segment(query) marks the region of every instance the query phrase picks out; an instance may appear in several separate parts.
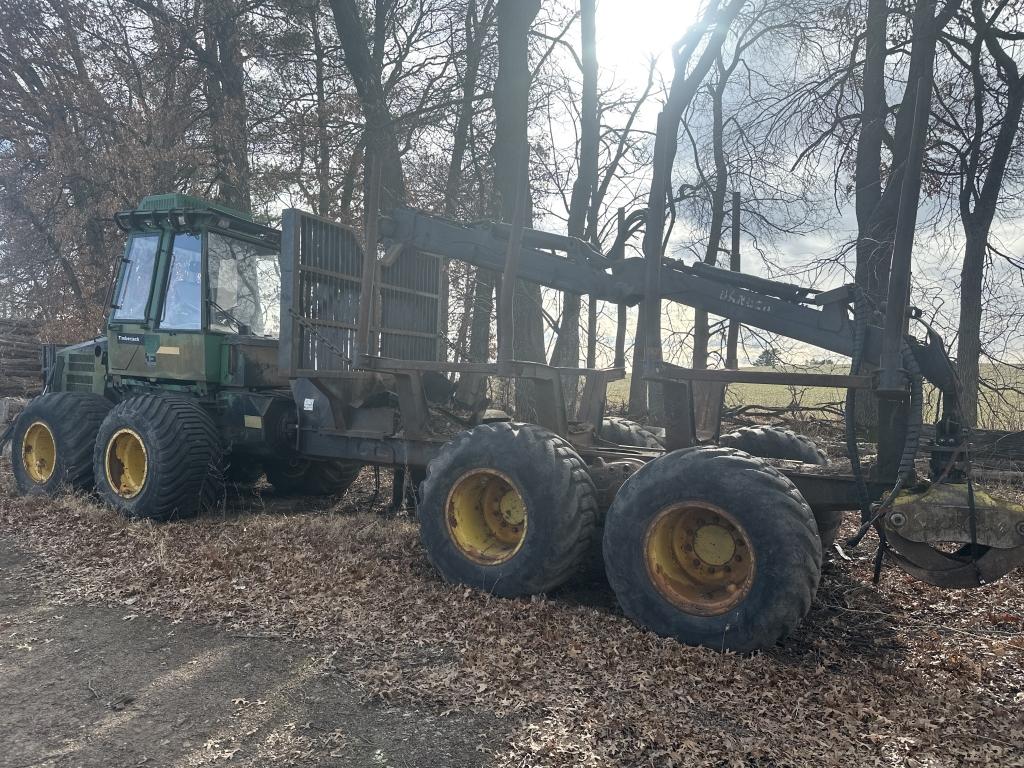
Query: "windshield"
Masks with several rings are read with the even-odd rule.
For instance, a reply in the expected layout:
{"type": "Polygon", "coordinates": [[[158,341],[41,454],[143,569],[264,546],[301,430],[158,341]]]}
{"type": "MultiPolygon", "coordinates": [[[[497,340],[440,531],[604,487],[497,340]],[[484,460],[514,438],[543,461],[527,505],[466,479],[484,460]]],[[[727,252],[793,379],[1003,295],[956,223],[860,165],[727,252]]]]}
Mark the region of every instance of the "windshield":
{"type": "Polygon", "coordinates": [[[208,237],[209,298],[211,302],[210,311],[210,329],[233,333],[246,332],[254,335],[277,338],[279,334],[281,281],[278,253],[270,248],[210,231],[208,237]]]}
{"type": "Polygon", "coordinates": [[[199,235],[178,233],[174,237],[163,314],[160,327],[181,330],[198,330],[201,326],[201,273],[202,269],[201,248],[201,239],[199,235]]]}
{"type": "Polygon", "coordinates": [[[152,276],[160,237],[158,233],[133,236],[124,267],[123,276],[115,304],[114,318],[140,320],[144,319],[152,281],[152,276]]]}

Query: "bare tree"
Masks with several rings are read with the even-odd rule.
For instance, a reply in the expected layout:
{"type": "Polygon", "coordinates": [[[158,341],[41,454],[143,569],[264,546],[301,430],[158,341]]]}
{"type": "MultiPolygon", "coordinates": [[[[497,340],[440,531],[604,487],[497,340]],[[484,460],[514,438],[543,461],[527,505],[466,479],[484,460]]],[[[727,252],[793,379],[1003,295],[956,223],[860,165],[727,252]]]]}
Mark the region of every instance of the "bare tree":
{"type": "Polygon", "coordinates": [[[991,5],[973,0],[967,18],[974,36],[964,38],[952,32],[946,34],[947,48],[961,67],[962,77],[953,76],[949,96],[937,89],[937,120],[949,135],[959,189],[957,197],[965,244],[960,286],[957,359],[962,388],[962,413],[971,425],[977,423],[981,356],[983,352],[981,334],[984,278],[991,231],[1002,197],[1008,172],[1012,173],[1011,161],[1020,161],[1018,143],[1024,99],[1024,78],[1005,44],[1019,35],[1018,30],[1005,30],[1000,23],[1003,13],[1013,16],[1020,12],[1007,0],[991,5]],[[952,91],[952,83],[962,84],[964,91],[952,91]]]}
{"type": "Polygon", "coordinates": [[[338,37],[345,56],[345,62],[359,98],[365,121],[365,145],[380,168],[382,189],[380,199],[382,208],[389,208],[405,201],[406,189],[397,134],[391,112],[386,100],[382,81],[383,39],[387,13],[392,3],[386,0],[377,3],[374,30],[374,40],[376,55],[372,57],[365,27],[355,0],[330,0],[338,37]]]}
{"type": "MultiPolygon", "coordinates": [[[[597,187],[599,140],[600,126],[597,83],[598,69],[596,46],[596,0],[581,0],[581,65],[582,73],[581,130],[578,171],[572,190],[567,227],[570,236],[582,239],[586,237],[588,226],[588,217],[593,211],[591,203],[597,187]]],[[[581,297],[577,294],[566,293],[556,341],[551,356],[552,365],[575,367],[579,365],[580,349],[580,321],[581,297]]],[[[570,399],[575,390],[574,380],[570,380],[567,388],[570,399]]]]}
{"type": "MultiPolygon", "coordinates": [[[[529,153],[528,136],[530,73],[528,37],[530,26],[540,9],[540,0],[497,0],[498,72],[494,90],[496,128],[493,152],[495,159],[495,183],[502,219],[528,227],[532,219],[532,206],[528,173],[529,153]]],[[[541,293],[538,285],[518,280],[514,288],[503,287],[502,297],[506,300],[513,295],[514,310],[512,349],[516,359],[544,362],[543,328],[541,318],[541,293]]],[[[517,387],[517,411],[524,415],[532,410],[532,392],[527,382],[518,382],[517,387]]]]}
{"type": "Polygon", "coordinates": [[[206,74],[205,92],[213,173],[212,185],[219,201],[243,211],[251,210],[251,170],[249,162],[247,82],[241,38],[240,20],[245,10],[233,0],[202,0],[198,15],[190,14],[188,7],[174,9],[145,0],[126,0],[132,5],[146,13],[157,24],[174,36],[202,65],[206,74]]]}
{"type": "MultiPolygon", "coordinates": [[[[633,368],[635,381],[646,364],[659,362],[662,358],[661,337],[661,300],[657,296],[666,225],[666,211],[671,192],[671,176],[677,146],[680,121],[702,82],[720,54],[730,26],[747,0],[730,0],[724,5],[717,0],[713,0],[694,25],[673,49],[675,72],[666,103],[658,118],[643,248],[647,266],[645,289],[647,297],[641,307],[641,320],[638,334],[644,341],[637,344],[637,350],[642,350],[642,357],[635,356],[633,368]]],[[[637,414],[649,409],[655,419],[660,417],[661,405],[656,388],[652,387],[649,403],[639,387],[630,393],[630,413],[637,414]]]]}

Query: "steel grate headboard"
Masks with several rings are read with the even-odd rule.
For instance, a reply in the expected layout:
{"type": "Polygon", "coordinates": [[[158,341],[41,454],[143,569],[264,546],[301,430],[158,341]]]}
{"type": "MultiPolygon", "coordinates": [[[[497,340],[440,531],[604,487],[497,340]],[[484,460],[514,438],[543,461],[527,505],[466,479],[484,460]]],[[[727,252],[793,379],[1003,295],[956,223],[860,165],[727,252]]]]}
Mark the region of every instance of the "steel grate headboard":
{"type": "MultiPolygon", "coordinates": [[[[281,367],[289,377],[344,375],[351,370],[351,360],[355,352],[356,328],[363,263],[363,251],[359,240],[350,228],[315,215],[289,208],[283,215],[281,260],[283,305],[280,356],[281,367]]],[[[440,259],[433,255],[407,250],[391,265],[382,269],[378,283],[380,354],[385,357],[412,360],[438,360],[441,334],[440,259]]]]}

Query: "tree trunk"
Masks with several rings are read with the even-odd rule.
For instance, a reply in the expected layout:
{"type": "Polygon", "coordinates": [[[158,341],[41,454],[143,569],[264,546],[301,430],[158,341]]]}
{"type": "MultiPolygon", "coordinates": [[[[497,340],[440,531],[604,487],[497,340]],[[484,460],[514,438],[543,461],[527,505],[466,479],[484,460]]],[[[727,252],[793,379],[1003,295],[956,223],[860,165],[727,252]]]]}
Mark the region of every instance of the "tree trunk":
{"type": "MultiPolygon", "coordinates": [[[[470,0],[465,19],[466,53],[466,70],[463,78],[461,98],[455,129],[452,154],[448,168],[445,187],[444,212],[446,216],[455,216],[458,212],[460,184],[473,116],[479,70],[492,6],[490,1],[486,2],[482,16],[478,16],[476,0],[470,0]]],[[[489,355],[491,318],[493,307],[494,276],[491,271],[477,269],[470,294],[468,286],[463,319],[459,331],[459,346],[464,348],[469,360],[475,362],[485,362],[489,355]],[[467,333],[469,338],[468,348],[463,339],[467,333]]],[[[467,404],[476,404],[483,395],[484,377],[472,374],[464,374],[459,377],[456,399],[467,404]]]]}
{"type": "MultiPolygon", "coordinates": [[[[483,54],[483,46],[486,35],[486,19],[482,20],[478,17],[476,0],[470,0],[467,7],[464,30],[466,42],[465,59],[465,70],[461,85],[461,98],[454,131],[452,154],[449,162],[445,184],[444,213],[448,217],[456,216],[459,199],[460,184],[470,129],[474,113],[474,99],[476,94],[480,62],[483,54]]],[[[489,11],[489,7],[485,7],[485,16],[489,11]]]]}
{"type": "MultiPolygon", "coordinates": [[[[529,154],[528,127],[530,73],[528,58],[528,35],[530,26],[540,9],[540,0],[499,0],[497,7],[498,41],[498,73],[494,90],[494,101],[496,126],[494,147],[495,165],[495,185],[498,193],[502,218],[506,221],[514,221],[518,202],[524,214],[520,223],[528,227],[532,219],[528,173],[529,154]]],[[[544,362],[543,331],[541,312],[541,293],[539,285],[518,280],[514,289],[513,353],[515,359],[544,362]]],[[[516,409],[520,418],[529,419],[533,412],[532,388],[525,380],[516,384],[516,409]]]]}
{"type": "Polygon", "coordinates": [[[961,275],[960,313],[958,331],[957,360],[958,372],[962,386],[961,401],[962,417],[969,426],[976,426],[978,411],[978,386],[980,374],[982,299],[982,293],[987,245],[987,227],[970,227],[965,220],[964,229],[966,237],[965,252],[961,275]]]}
{"type": "MultiPolygon", "coordinates": [[[[712,130],[713,152],[715,167],[715,182],[711,198],[711,217],[707,247],[704,262],[712,266],[717,263],[725,217],[725,203],[729,178],[724,148],[723,102],[724,92],[727,81],[727,74],[720,58],[718,64],[718,82],[711,88],[713,125],[712,130]]],[[[706,369],[708,361],[709,330],[708,313],[704,310],[695,308],[692,367],[696,369],[706,369]]]]}
{"type": "Polygon", "coordinates": [[[998,204],[1006,169],[1018,139],[1024,104],[1024,83],[1015,60],[1005,51],[986,15],[986,7],[981,0],[972,0],[972,12],[977,33],[984,41],[1000,72],[1000,78],[1007,86],[1005,105],[983,183],[978,179],[984,131],[989,130],[980,116],[984,114],[986,84],[980,62],[980,48],[972,50],[971,65],[975,104],[975,133],[966,162],[962,170],[962,189],[960,197],[960,211],[966,240],[961,282],[957,361],[961,389],[961,416],[970,427],[977,427],[980,377],[981,332],[984,274],[989,235],[998,204]]]}
{"type": "MultiPolygon", "coordinates": [[[[864,80],[864,109],[857,151],[856,174],[858,229],[856,279],[873,315],[887,298],[894,243],[898,224],[911,227],[915,224],[920,190],[920,157],[911,157],[915,136],[927,131],[930,100],[934,79],[934,64],[938,34],[959,6],[959,0],[947,0],[935,16],[936,0],[916,0],[912,21],[912,46],[905,88],[897,115],[892,144],[893,162],[883,188],[881,182],[881,149],[885,134],[884,120],[886,111],[884,74],[887,8],[884,0],[869,0],[868,33],[864,80]],[[899,212],[904,194],[909,202],[902,207],[910,222],[899,222],[899,212]],[[905,180],[913,185],[914,189],[904,190],[905,180]]],[[[878,413],[876,400],[865,391],[857,396],[857,424],[872,437],[877,437],[878,413]]],[[[894,299],[904,305],[908,297],[900,296],[894,299]]]]}
{"type": "Polygon", "coordinates": [[[312,8],[310,21],[313,46],[316,108],[316,132],[317,152],[316,169],[317,187],[316,208],[315,213],[324,217],[330,216],[333,199],[333,191],[331,183],[331,149],[328,126],[328,109],[326,97],[325,53],[320,34],[320,6],[318,1],[312,8]]]}
{"type": "MultiPolygon", "coordinates": [[[[362,20],[355,0],[329,0],[348,71],[353,80],[365,120],[365,139],[368,156],[372,154],[381,171],[381,184],[380,207],[387,210],[405,202],[406,192],[397,138],[392,118],[384,96],[380,70],[371,57],[362,20]]],[[[364,163],[364,179],[366,170],[371,163],[364,163]]]]}
{"type": "MultiPolygon", "coordinates": [[[[476,94],[480,62],[482,57],[488,19],[491,7],[490,1],[485,3],[483,20],[478,16],[476,0],[469,0],[464,21],[465,47],[465,70],[461,86],[461,98],[455,124],[452,151],[446,176],[443,211],[446,216],[457,217],[460,198],[460,184],[474,111],[474,99],[476,94]]],[[[467,295],[464,305],[465,310],[474,312],[478,304],[483,315],[481,321],[484,335],[480,359],[470,356],[473,361],[486,361],[492,302],[490,297],[476,296],[479,279],[473,283],[473,299],[467,295]]],[[[478,398],[480,385],[479,378],[467,374],[460,378],[460,392],[456,395],[464,402],[472,402],[478,398]]],[[[446,262],[442,277],[442,318],[448,315],[449,270],[446,262]]],[[[465,316],[460,324],[456,346],[456,359],[465,346],[465,334],[470,332],[470,320],[465,316]]],[[[493,276],[483,278],[485,283],[493,282],[493,276]]]]}
{"type": "MultiPolygon", "coordinates": [[[[478,270],[473,290],[468,355],[469,361],[484,362],[488,360],[490,352],[490,333],[494,296],[494,274],[489,270],[478,270]]],[[[460,378],[456,394],[457,401],[474,407],[484,395],[485,378],[481,376],[464,373],[460,378]]]]}
{"type": "MultiPolygon", "coordinates": [[[[596,15],[596,0],[581,0],[582,88],[581,119],[581,139],[579,147],[578,175],[572,189],[567,227],[569,236],[584,239],[587,229],[587,219],[593,193],[597,184],[599,129],[597,94],[596,15]]],[[[581,295],[565,292],[563,313],[551,359],[551,365],[573,367],[579,366],[580,348],[580,321],[581,295]]],[[[575,403],[575,393],[578,377],[566,377],[566,396],[570,403],[575,403]]]]}
{"type": "MultiPolygon", "coordinates": [[[[862,111],[856,151],[855,168],[855,209],[858,226],[856,250],[855,280],[868,304],[857,310],[873,315],[874,309],[881,306],[886,283],[878,273],[878,266],[887,245],[872,235],[872,218],[882,194],[881,167],[886,113],[888,108],[885,89],[884,70],[887,47],[888,0],[868,0],[868,9],[865,42],[866,49],[862,90],[862,111]]],[[[860,390],[855,393],[855,421],[858,429],[866,435],[877,435],[877,400],[871,390],[860,390]]]]}
{"type": "Polygon", "coordinates": [[[878,273],[878,264],[887,245],[872,237],[873,218],[882,193],[881,170],[883,141],[885,136],[885,117],[888,109],[885,90],[884,69],[887,47],[888,0],[868,0],[867,26],[865,36],[866,49],[862,93],[862,112],[857,144],[855,166],[856,197],[855,205],[858,228],[856,263],[856,282],[877,307],[881,304],[886,283],[878,273]]]}
{"type": "MultiPolygon", "coordinates": [[[[675,53],[675,72],[667,101],[658,118],[652,162],[652,175],[643,247],[644,256],[647,261],[644,301],[640,304],[644,320],[645,365],[657,364],[662,361],[661,325],[660,272],[666,221],[666,207],[672,187],[671,174],[677,147],[677,134],[682,116],[694,97],[701,83],[720,53],[730,26],[746,0],[730,0],[726,6],[711,5],[677,46],[675,53]],[[710,28],[709,39],[698,60],[691,69],[690,64],[710,28]]],[[[663,410],[659,387],[652,384],[649,388],[648,410],[653,421],[660,421],[663,410]]],[[[633,376],[643,374],[634,370],[633,376]]]]}
{"type": "Polygon", "coordinates": [[[243,61],[239,37],[238,18],[240,12],[232,0],[206,0],[204,7],[206,18],[206,51],[216,65],[207,69],[207,98],[210,115],[210,129],[215,166],[215,180],[218,201],[244,212],[251,211],[251,173],[248,150],[248,112],[243,61]]]}

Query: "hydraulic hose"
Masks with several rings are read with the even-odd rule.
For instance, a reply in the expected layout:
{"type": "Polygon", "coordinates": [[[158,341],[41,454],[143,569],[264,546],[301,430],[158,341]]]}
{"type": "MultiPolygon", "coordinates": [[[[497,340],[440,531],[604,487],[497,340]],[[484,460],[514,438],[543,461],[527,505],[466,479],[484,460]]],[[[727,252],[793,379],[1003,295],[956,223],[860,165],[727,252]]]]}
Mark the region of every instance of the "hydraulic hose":
{"type": "MultiPolygon", "coordinates": [[[[875,560],[874,583],[878,581],[886,544],[884,532],[877,524],[882,515],[889,509],[901,490],[915,481],[915,463],[920,444],[923,419],[923,385],[921,372],[909,344],[904,340],[902,347],[902,361],[909,376],[911,390],[905,437],[897,478],[894,486],[873,513],[868,499],[867,514],[862,508],[862,523],[856,534],[846,543],[851,547],[857,546],[872,526],[877,526],[879,537],[879,548],[875,560]]],[[[855,479],[859,468],[854,470],[855,479]]]]}

